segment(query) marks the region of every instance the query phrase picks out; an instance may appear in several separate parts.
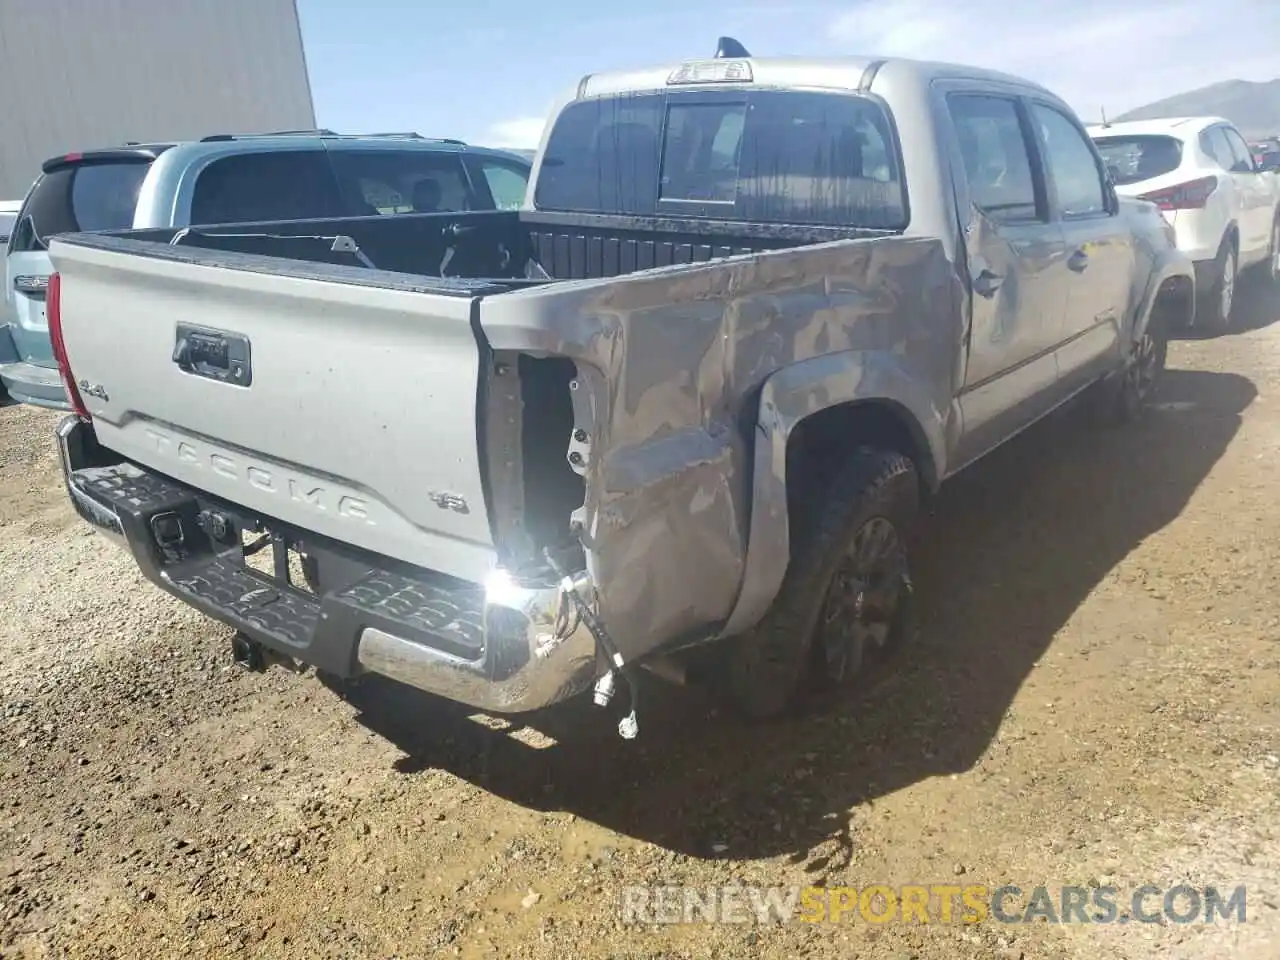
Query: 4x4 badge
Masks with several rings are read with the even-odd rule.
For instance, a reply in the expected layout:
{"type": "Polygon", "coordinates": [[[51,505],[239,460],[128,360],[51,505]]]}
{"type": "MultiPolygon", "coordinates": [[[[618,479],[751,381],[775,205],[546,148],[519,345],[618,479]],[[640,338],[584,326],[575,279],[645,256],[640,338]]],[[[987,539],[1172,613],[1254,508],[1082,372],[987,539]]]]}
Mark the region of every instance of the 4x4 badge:
{"type": "Polygon", "coordinates": [[[463,497],[456,494],[431,491],[428,495],[434,504],[442,509],[447,509],[464,514],[469,513],[469,506],[463,497]]]}
{"type": "Polygon", "coordinates": [[[107,392],[103,386],[98,384],[92,384],[87,381],[82,379],[78,384],[79,391],[83,394],[101,399],[105,402],[109,401],[109,397],[107,392]]]}

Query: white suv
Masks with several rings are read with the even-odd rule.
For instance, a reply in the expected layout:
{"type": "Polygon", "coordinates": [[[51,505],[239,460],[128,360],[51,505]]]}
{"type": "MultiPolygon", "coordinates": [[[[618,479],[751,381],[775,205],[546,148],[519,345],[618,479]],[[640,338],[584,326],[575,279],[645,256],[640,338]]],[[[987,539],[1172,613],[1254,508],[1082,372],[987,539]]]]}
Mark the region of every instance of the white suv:
{"type": "Polygon", "coordinates": [[[1156,202],[1177,234],[1178,247],[1195,261],[1198,289],[1206,293],[1197,312],[1197,323],[1222,330],[1230,326],[1236,279],[1241,268],[1265,264],[1273,279],[1280,275],[1280,184],[1275,173],[1260,170],[1245,139],[1230,122],[1214,116],[1123,122],[1090,127],[1089,132],[1107,164],[1120,194],[1156,202]]]}

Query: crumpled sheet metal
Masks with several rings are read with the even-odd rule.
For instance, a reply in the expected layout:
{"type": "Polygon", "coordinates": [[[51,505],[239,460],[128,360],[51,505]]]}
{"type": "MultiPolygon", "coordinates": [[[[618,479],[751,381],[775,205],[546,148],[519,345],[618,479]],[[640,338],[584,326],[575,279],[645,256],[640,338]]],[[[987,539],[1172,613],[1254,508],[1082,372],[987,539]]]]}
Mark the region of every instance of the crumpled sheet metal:
{"type": "Polygon", "coordinates": [[[831,404],[874,398],[895,401],[915,418],[941,472],[961,334],[961,288],[953,265],[938,240],[890,237],[844,241],[652,270],[612,279],[565,282],[486,298],[480,302],[480,324],[493,349],[568,356],[577,363],[596,418],[587,478],[588,560],[599,590],[602,616],[622,654],[630,660],[660,645],[749,627],[773,598],[785,570],[788,547],[784,472],[786,437],[800,419],[831,404]]]}

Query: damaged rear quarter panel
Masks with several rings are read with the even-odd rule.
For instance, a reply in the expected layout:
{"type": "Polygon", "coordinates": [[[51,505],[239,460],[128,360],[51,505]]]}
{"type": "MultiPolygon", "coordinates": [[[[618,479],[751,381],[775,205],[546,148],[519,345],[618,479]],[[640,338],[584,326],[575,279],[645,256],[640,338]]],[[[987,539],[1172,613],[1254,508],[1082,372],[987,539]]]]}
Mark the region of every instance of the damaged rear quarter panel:
{"type": "MultiPolygon", "coordinates": [[[[832,243],[652,270],[612,279],[563,282],[486,298],[480,303],[480,324],[492,348],[573,358],[594,413],[586,499],[588,565],[599,590],[602,617],[624,657],[631,659],[670,642],[699,639],[719,632],[739,598],[751,546],[751,511],[766,506],[775,518],[778,505],[752,505],[753,490],[776,492],[778,477],[753,477],[757,443],[780,444],[801,414],[851,400],[876,397],[884,384],[911,381],[911,397],[889,396],[920,418],[926,436],[940,436],[952,395],[954,359],[959,340],[958,279],[940,240],[888,237],[832,243]],[[770,375],[823,356],[820,377],[790,377],[765,426],[758,421],[760,390],[770,375]],[[892,377],[874,375],[892,367],[892,377]]],[[[754,524],[762,539],[756,550],[786,550],[785,497],[780,542],[776,523],[754,524]]],[[[755,576],[751,588],[777,591],[771,576],[755,576]]]]}

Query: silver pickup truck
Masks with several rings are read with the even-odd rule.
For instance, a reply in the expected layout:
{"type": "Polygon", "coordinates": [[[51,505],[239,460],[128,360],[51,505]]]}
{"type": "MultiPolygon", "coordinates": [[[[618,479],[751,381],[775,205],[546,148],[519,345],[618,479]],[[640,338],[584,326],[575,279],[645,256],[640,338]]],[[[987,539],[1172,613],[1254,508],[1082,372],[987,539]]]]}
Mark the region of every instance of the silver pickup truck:
{"type": "MultiPolygon", "coordinates": [[[[517,713],[592,689],[599,704],[636,682],[638,666],[673,678],[705,677],[749,718],[775,717],[818,688],[845,689],[909,631],[912,592],[905,535],[922,502],[948,477],[1083,391],[1120,421],[1139,415],[1164,362],[1167,330],[1194,310],[1194,274],[1153,204],[1119,200],[1082,125],[1063,102],[1037,85],[980,69],[894,60],[753,58],[727,40],[716,57],[637,72],[586,76],[557,108],[539,150],[523,210],[63,236],[53,241],[48,305],[55,352],[76,411],[57,430],[69,494],[84,519],[124,542],[153,583],[234,628],[236,657],[252,666],[282,659],[343,679],[375,672],[487,711],[517,713]]],[[[636,733],[635,711],[621,712],[623,736],[636,733]]]]}

